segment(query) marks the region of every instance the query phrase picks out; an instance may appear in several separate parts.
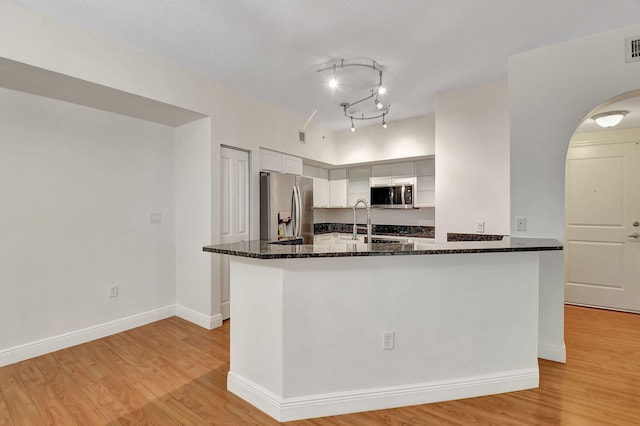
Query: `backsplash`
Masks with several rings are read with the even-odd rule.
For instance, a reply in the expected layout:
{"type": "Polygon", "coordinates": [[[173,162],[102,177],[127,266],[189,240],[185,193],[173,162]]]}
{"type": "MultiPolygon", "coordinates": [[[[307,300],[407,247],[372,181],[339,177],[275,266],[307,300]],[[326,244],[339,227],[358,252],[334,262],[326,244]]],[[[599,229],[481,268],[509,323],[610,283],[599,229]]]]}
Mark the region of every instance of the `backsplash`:
{"type": "Polygon", "coordinates": [[[447,241],[499,241],[503,239],[504,235],[479,234],[455,233],[447,233],[447,241]]]}
{"type": "MultiPolygon", "coordinates": [[[[382,225],[374,224],[372,227],[372,235],[383,235],[400,236],[420,238],[435,238],[435,226],[401,225],[382,225]]],[[[342,233],[347,234],[353,232],[353,224],[349,223],[316,223],[314,226],[314,234],[334,233],[342,233]]],[[[360,228],[357,233],[361,234],[366,234],[366,230],[360,228]]],[[[366,227],[366,224],[359,223],[358,226],[366,227]]]]}

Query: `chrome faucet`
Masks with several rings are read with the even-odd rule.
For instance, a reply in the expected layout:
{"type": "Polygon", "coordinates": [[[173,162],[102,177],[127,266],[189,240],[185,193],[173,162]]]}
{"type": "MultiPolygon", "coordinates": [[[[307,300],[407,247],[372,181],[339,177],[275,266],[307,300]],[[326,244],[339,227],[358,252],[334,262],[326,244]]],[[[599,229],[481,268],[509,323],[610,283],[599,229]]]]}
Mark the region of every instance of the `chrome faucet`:
{"type": "Polygon", "coordinates": [[[352,240],[358,240],[357,234],[357,230],[362,227],[357,227],[356,216],[356,207],[361,203],[365,205],[366,211],[366,217],[367,221],[366,225],[367,235],[367,241],[370,246],[371,242],[371,231],[372,225],[371,227],[370,207],[367,201],[363,198],[359,198],[355,203],[353,209],[353,215],[354,219],[353,228],[353,233],[352,240]]]}

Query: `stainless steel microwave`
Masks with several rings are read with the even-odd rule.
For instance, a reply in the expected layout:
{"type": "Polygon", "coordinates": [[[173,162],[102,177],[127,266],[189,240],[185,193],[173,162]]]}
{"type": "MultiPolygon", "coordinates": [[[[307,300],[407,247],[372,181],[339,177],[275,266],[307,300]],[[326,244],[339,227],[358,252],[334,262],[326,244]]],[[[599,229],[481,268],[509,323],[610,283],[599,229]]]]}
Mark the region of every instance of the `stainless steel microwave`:
{"type": "Polygon", "coordinates": [[[378,186],[370,187],[370,203],[371,207],[386,208],[413,208],[413,185],[405,184],[396,184],[398,185],[378,186]]]}

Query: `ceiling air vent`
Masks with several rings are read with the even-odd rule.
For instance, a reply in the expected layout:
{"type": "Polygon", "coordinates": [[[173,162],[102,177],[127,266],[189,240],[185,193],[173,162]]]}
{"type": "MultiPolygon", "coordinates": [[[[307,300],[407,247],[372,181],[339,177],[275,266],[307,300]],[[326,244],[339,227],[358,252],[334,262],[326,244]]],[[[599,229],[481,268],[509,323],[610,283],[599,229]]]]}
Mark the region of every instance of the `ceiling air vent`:
{"type": "Polygon", "coordinates": [[[635,37],[627,38],[625,41],[625,47],[626,61],[627,63],[631,62],[640,61],[640,35],[635,37]]]}
{"type": "Polygon", "coordinates": [[[306,143],[305,138],[306,138],[305,133],[303,130],[298,130],[298,142],[301,143],[306,143]]]}

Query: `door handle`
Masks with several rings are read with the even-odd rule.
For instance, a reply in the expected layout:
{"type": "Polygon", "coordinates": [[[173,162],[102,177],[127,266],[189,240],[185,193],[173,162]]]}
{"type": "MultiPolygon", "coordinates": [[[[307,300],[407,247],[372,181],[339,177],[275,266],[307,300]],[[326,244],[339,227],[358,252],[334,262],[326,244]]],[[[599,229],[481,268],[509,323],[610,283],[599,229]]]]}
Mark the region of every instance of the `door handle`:
{"type": "Polygon", "coordinates": [[[633,238],[637,239],[640,238],[640,234],[636,232],[637,233],[633,233],[630,235],[628,235],[628,238],[633,238]]]}

